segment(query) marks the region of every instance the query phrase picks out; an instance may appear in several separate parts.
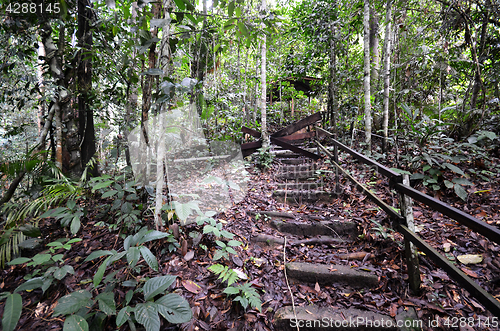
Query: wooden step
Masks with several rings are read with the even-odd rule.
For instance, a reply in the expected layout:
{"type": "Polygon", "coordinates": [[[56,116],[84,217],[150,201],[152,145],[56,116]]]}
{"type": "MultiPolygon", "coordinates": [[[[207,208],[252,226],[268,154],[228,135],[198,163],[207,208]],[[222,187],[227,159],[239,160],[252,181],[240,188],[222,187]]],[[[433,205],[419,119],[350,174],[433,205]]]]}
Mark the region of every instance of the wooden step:
{"type": "Polygon", "coordinates": [[[317,283],[321,285],[326,285],[330,286],[336,284],[348,285],[354,288],[374,288],[379,285],[378,276],[369,272],[360,270],[344,265],[331,265],[300,262],[290,262],[285,265],[288,277],[292,278],[299,281],[313,284],[317,283]]]}
{"type": "Polygon", "coordinates": [[[331,201],[331,196],[328,192],[324,191],[315,190],[311,191],[289,190],[275,190],[273,193],[273,197],[278,201],[284,203],[286,198],[286,203],[295,204],[309,203],[320,202],[327,203],[331,201]]]}
{"type": "Polygon", "coordinates": [[[274,316],[274,322],[275,330],[286,331],[306,330],[311,331],[319,330],[323,331],[344,330],[375,330],[394,331],[398,330],[396,321],[388,315],[353,308],[343,309],[337,309],[330,307],[319,307],[314,305],[310,305],[305,307],[295,307],[295,311],[292,306],[283,307],[277,310],[274,316]]]}

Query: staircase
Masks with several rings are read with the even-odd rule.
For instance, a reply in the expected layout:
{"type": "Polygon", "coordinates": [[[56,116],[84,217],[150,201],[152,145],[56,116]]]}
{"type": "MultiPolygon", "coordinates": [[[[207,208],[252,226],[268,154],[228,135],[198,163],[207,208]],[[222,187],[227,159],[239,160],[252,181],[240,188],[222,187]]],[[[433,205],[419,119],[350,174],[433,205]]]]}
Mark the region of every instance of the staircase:
{"type": "MultiPolygon", "coordinates": [[[[249,213],[265,215],[266,225],[274,230],[275,235],[256,234],[251,240],[257,244],[266,247],[281,248],[286,243],[287,247],[307,245],[327,245],[322,262],[297,261],[296,257],[287,254],[287,261],[293,261],[285,264],[287,280],[292,284],[304,284],[312,288],[327,286],[344,287],[353,293],[380,287],[378,276],[367,267],[373,257],[369,252],[356,250],[355,244],[359,234],[357,222],[335,219],[313,214],[313,210],[324,204],[330,203],[336,196],[325,188],[325,166],[304,158],[297,154],[279,151],[276,155],[273,172],[275,181],[268,184],[273,198],[278,202],[298,208],[300,212],[283,212],[254,210],[249,213]],[[353,267],[348,264],[348,260],[358,259],[363,267],[353,267]],[[337,247],[350,247],[354,251],[340,253],[337,247]],[[327,263],[334,259],[343,263],[327,263]]],[[[274,315],[274,326],[275,330],[315,330],[410,330],[403,327],[397,328],[407,319],[417,320],[415,311],[394,317],[381,313],[359,308],[333,308],[332,306],[311,304],[306,306],[287,306],[279,308],[274,315]]]]}

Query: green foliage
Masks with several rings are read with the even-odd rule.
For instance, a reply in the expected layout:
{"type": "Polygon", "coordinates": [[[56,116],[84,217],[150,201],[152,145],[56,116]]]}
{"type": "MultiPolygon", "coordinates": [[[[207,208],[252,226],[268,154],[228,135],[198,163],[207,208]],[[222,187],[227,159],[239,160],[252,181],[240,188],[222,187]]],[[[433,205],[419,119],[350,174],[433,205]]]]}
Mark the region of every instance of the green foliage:
{"type": "Polygon", "coordinates": [[[60,220],[62,226],[66,227],[69,226],[70,232],[74,235],[78,232],[81,226],[80,218],[85,214],[84,210],[81,206],[77,205],[77,202],[73,200],[68,200],[65,207],[59,207],[55,209],[45,212],[40,218],[53,217],[60,220]]]}
{"type": "Polygon", "coordinates": [[[220,264],[214,264],[208,268],[208,270],[219,276],[218,279],[222,279],[222,283],[223,282],[227,281],[227,285],[229,286],[236,282],[240,278],[238,273],[233,269],[231,269],[227,266],[224,266],[220,264]]]}
{"type": "Polygon", "coordinates": [[[250,307],[261,311],[261,307],[262,303],[259,295],[256,289],[252,287],[251,283],[247,283],[236,286],[229,286],[223,291],[228,295],[236,295],[233,301],[238,301],[245,310],[250,306],[250,307]]]}
{"type": "Polygon", "coordinates": [[[135,181],[124,182],[125,176],[121,175],[114,177],[107,175],[92,178],[89,183],[92,193],[100,192],[102,198],[114,198],[113,203],[101,206],[103,210],[101,214],[106,215],[112,213],[111,218],[116,221],[113,223],[98,222],[95,226],[107,225],[110,230],[118,230],[123,223],[125,231],[130,230],[134,230],[140,225],[140,218],[143,209],[143,205],[140,201],[140,196],[135,181]]]}
{"type": "Polygon", "coordinates": [[[46,244],[49,248],[48,253],[38,253],[32,258],[26,258],[20,257],[9,262],[10,265],[26,264],[27,267],[33,267],[37,268],[32,273],[25,277],[27,281],[18,286],[13,293],[9,293],[0,295],[0,299],[7,299],[2,320],[2,325],[4,330],[14,330],[20,318],[22,309],[22,297],[16,292],[25,291],[30,291],[39,288],[44,292],[50,287],[55,280],[61,281],[67,274],[74,274],[74,268],[68,265],[64,265],[63,254],[55,254],[56,250],[63,249],[70,250],[72,244],[82,240],[78,238],[67,241],[64,239],[46,244]]]}
{"type": "Polygon", "coordinates": [[[215,240],[216,244],[221,248],[215,252],[213,259],[214,261],[218,260],[223,257],[227,259],[229,258],[229,254],[232,254],[237,255],[237,253],[234,249],[233,247],[237,247],[243,244],[239,241],[235,240],[230,240],[227,244],[219,240],[215,240]]]}
{"type": "Polygon", "coordinates": [[[390,238],[391,239],[394,241],[395,241],[394,235],[393,234],[394,230],[386,227],[381,224],[378,222],[372,219],[369,220],[376,225],[370,229],[373,230],[377,235],[382,237],[384,239],[390,238]]]}
{"type": "Polygon", "coordinates": [[[274,159],[274,155],[270,153],[269,149],[271,148],[269,146],[265,148],[260,148],[258,149],[258,153],[255,154],[257,165],[260,169],[262,169],[266,170],[270,168],[272,163],[274,159]]]}
{"type": "Polygon", "coordinates": [[[105,283],[104,291],[93,297],[92,293],[87,290],[75,291],[61,298],[55,308],[54,315],[66,315],[64,331],[71,330],[75,328],[88,329],[95,314],[96,305],[105,316],[116,316],[116,327],[121,327],[124,323],[128,322],[131,328],[135,328],[135,322],[143,325],[147,331],[155,331],[160,329],[160,315],[171,323],[186,323],[192,318],[192,313],[187,301],[178,295],[171,293],[166,293],[168,288],[175,282],[176,277],[168,275],[162,276],[157,276],[147,280],[143,285],[135,280],[123,280],[114,278],[119,270],[113,272],[104,278],[107,267],[118,260],[126,259],[127,263],[123,268],[127,269],[127,273],[140,273],[141,266],[139,263],[141,256],[151,269],[158,272],[158,263],[156,258],[150,250],[143,244],[156,240],[171,237],[172,234],[148,229],[144,226],[136,234],[127,236],[124,241],[123,251],[119,252],[112,250],[98,250],[93,252],[86,258],[85,262],[106,256],[93,277],[93,285],[95,289],[101,288],[101,282],[105,283]],[[122,286],[132,288],[127,293],[123,302],[117,304],[112,291],[115,282],[121,282],[122,286]],[[143,300],[134,306],[130,305],[135,294],[142,294],[143,300]]]}
{"type": "Polygon", "coordinates": [[[145,282],[143,287],[138,287],[134,290],[131,290],[127,293],[125,301],[121,303],[122,307],[117,315],[117,305],[113,293],[105,291],[100,293],[94,298],[88,290],[81,290],[73,292],[59,299],[58,303],[54,310],[54,316],[66,315],[63,331],[67,331],[72,330],[77,327],[88,330],[89,326],[88,321],[94,316],[93,311],[96,304],[103,313],[107,316],[116,316],[116,323],[117,327],[121,327],[127,321],[134,327],[134,320],[143,325],[147,331],[156,331],[160,330],[160,320],[159,315],[163,316],[168,322],[177,324],[188,322],[192,317],[192,312],[187,301],[177,294],[171,293],[166,293],[167,289],[173,284],[176,278],[175,276],[165,275],[167,276],[158,276],[150,279],[145,282]],[[145,303],[138,303],[134,306],[129,306],[132,296],[136,293],[143,293],[145,303]],[[133,312],[135,319],[131,315],[133,312]]]}
{"type": "Polygon", "coordinates": [[[17,293],[8,294],[4,309],[2,321],[2,326],[4,331],[13,331],[15,328],[20,318],[22,309],[22,297],[17,293]]]}
{"type": "Polygon", "coordinates": [[[474,155],[483,162],[494,168],[495,166],[491,161],[484,143],[485,139],[491,141],[497,138],[495,133],[481,131],[471,137],[468,142],[455,142],[451,139],[441,139],[441,143],[438,141],[433,141],[434,144],[428,146],[426,151],[422,151],[416,155],[410,157],[409,154],[403,155],[402,159],[408,162],[409,168],[414,170],[421,169],[421,172],[412,174],[411,180],[422,180],[423,185],[429,187],[436,191],[446,188],[450,189],[464,201],[467,199],[467,192],[463,187],[474,185],[470,180],[470,174],[478,176],[484,181],[489,181],[492,174],[484,170],[477,170],[473,168],[468,168],[465,173],[458,165],[464,166],[465,161],[470,164],[470,155],[474,155]],[[446,174],[451,174],[453,177],[449,179],[445,179],[446,174]]]}
{"type": "Polygon", "coordinates": [[[114,250],[100,250],[92,252],[86,259],[85,261],[89,261],[104,256],[108,256],[102,263],[95,274],[93,279],[94,287],[97,287],[101,282],[107,267],[113,263],[125,257],[127,261],[129,270],[140,270],[140,266],[137,265],[141,256],[150,268],[158,272],[158,263],[156,258],[149,249],[144,244],[151,241],[172,236],[172,234],[153,230],[149,230],[144,226],[140,231],[133,235],[127,236],[124,242],[124,249],[121,253],[114,250]]]}

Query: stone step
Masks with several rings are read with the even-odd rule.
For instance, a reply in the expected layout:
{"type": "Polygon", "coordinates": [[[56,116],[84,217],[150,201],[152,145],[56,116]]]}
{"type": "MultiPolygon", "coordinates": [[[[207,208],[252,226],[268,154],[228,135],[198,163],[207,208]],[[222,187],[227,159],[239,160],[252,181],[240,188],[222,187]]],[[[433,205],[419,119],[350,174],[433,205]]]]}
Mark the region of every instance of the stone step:
{"type": "Polygon", "coordinates": [[[277,177],[283,179],[288,179],[292,180],[299,179],[306,179],[319,177],[315,170],[307,170],[306,171],[302,171],[284,172],[280,173],[277,177]]]}
{"type": "Polygon", "coordinates": [[[326,221],[314,221],[309,223],[297,221],[291,221],[271,220],[271,226],[281,232],[299,236],[312,237],[320,235],[339,236],[346,236],[352,238],[356,238],[358,234],[356,223],[347,221],[338,221],[334,220],[326,221]]]}
{"type": "Polygon", "coordinates": [[[310,191],[288,190],[275,190],[273,193],[273,197],[278,201],[284,204],[286,196],[286,203],[294,204],[299,203],[297,204],[308,203],[313,203],[319,201],[325,203],[331,202],[331,196],[328,192],[324,191],[310,191]]]}
{"type": "Polygon", "coordinates": [[[278,153],[280,154],[275,154],[275,158],[283,159],[292,158],[298,158],[303,156],[302,154],[290,153],[278,153]]]}
{"type": "Polygon", "coordinates": [[[289,183],[277,183],[278,189],[281,190],[300,190],[304,191],[313,190],[318,190],[319,186],[317,183],[309,182],[291,182],[289,183]]]}
{"type": "Polygon", "coordinates": [[[279,172],[284,173],[294,172],[298,172],[316,170],[318,167],[318,165],[314,163],[305,163],[307,164],[295,165],[284,165],[279,168],[279,172]]]}
{"type": "Polygon", "coordinates": [[[321,307],[315,306],[299,307],[295,307],[295,313],[292,306],[287,306],[277,310],[274,316],[274,325],[276,330],[285,331],[305,330],[312,331],[319,330],[323,331],[344,330],[354,331],[355,330],[375,330],[394,331],[398,330],[396,321],[388,315],[353,308],[345,309],[335,309],[331,307],[321,307]]]}
{"type": "MultiPolygon", "coordinates": [[[[271,154],[279,155],[286,154],[292,154],[293,152],[287,149],[281,148],[277,148],[273,150],[272,149],[271,154]]],[[[309,148],[306,148],[299,146],[295,146],[298,147],[309,152],[314,153],[318,150],[317,149],[316,147],[309,148]]]]}
{"type": "Polygon", "coordinates": [[[298,262],[286,263],[287,272],[287,276],[296,280],[313,284],[317,282],[321,285],[343,284],[348,285],[354,288],[370,288],[378,286],[378,276],[365,271],[361,271],[346,265],[332,265],[298,262]]]}
{"type": "MultiPolygon", "coordinates": [[[[260,246],[265,246],[284,245],[285,241],[285,237],[278,237],[271,235],[261,233],[256,235],[251,238],[251,241],[255,243],[260,246]]],[[[313,241],[321,242],[319,243],[324,244],[329,244],[333,245],[342,244],[349,242],[350,241],[340,238],[336,238],[324,236],[319,238],[307,239],[309,245],[313,241]]],[[[303,244],[303,240],[293,240],[287,239],[287,245],[296,246],[303,244]]]]}
{"type": "Polygon", "coordinates": [[[294,158],[285,158],[280,161],[284,164],[295,164],[295,165],[299,164],[303,164],[305,161],[304,159],[294,158]]]}

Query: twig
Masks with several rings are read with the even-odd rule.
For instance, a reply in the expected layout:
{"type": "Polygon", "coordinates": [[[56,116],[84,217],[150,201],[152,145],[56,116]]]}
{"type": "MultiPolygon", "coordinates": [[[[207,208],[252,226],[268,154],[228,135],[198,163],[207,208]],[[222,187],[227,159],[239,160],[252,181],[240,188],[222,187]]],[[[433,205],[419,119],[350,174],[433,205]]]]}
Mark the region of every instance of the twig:
{"type": "MultiPolygon", "coordinates": [[[[297,321],[297,317],[295,305],[292,291],[291,290],[288,280],[286,272],[286,237],[284,237],[283,259],[284,263],[284,274],[286,283],[291,296],[292,306],[295,319],[295,321],[297,321]]],[[[297,331],[301,331],[300,330],[297,322],[297,331]]]]}

